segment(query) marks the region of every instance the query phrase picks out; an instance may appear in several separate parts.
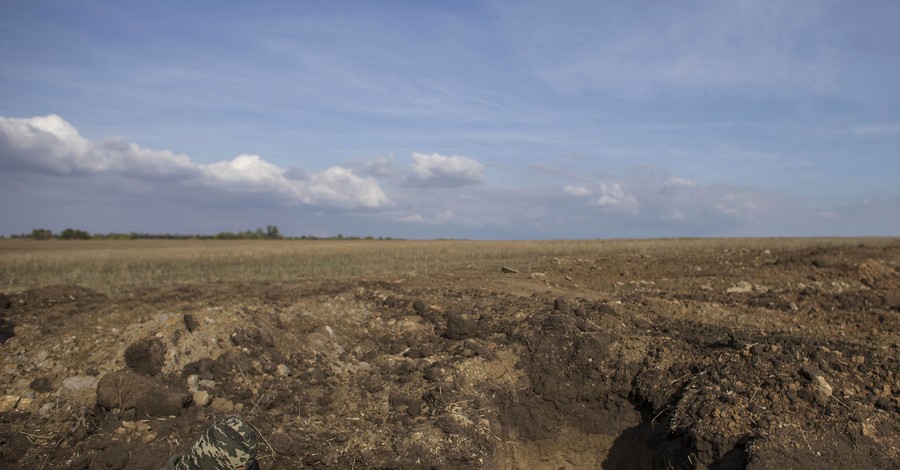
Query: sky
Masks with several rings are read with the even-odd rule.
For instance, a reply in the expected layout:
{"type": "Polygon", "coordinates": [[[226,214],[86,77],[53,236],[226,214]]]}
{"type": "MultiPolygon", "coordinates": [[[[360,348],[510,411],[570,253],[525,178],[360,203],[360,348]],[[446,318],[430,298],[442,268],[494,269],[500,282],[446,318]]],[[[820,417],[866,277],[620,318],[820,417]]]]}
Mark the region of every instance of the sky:
{"type": "Polygon", "coordinates": [[[900,2],[892,0],[554,1],[142,1],[4,0],[0,8],[0,235],[71,227],[94,233],[121,232],[208,234],[276,225],[286,235],[509,239],[900,235],[900,2]]]}

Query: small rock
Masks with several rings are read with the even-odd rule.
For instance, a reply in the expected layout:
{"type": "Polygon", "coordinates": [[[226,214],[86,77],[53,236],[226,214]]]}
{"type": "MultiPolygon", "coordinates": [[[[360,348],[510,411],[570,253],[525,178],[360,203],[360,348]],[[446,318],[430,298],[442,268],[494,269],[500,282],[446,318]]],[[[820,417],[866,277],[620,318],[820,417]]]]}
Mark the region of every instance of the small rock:
{"type": "Polygon", "coordinates": [[[98,382],[97,377],[80,375],[68,377],[62,381],[62,393],[79,406],[88,406],[92,405],[96,398],[96,394],[98,382]]]}
{"type": "Polygon", "coordinates": [[[530,275],[530,277],[534,279],[541,278],[545,278],[546,276],[546,274],[542,272],[532,272],[530,275]]]}
{"type": "Polygon", "coordinates": [[[184,314],[183,321],[187,330],[192,333],[200,328],[200,324],[195,318],[192,314],[184,314]]]}
{"type": "Polygon", "coordinates": [[[753,291],[754,285],[746,281],[740,281],[726,290],[727,293],[749,293],[753,291]]]}
{"type": "Polygon", "coordinates": [[[40,377],[35,379],[29,384],[29,388],[37,392],[42,393],[50,393],[54,391],[51,381],[45,377],[40,377]]]}
{"type": "Polygon", "coordinates": [[[291,370],[290,369],[287,365],[283,364],[278,364],[276,368],[276,373],[281,377],[285,377],[290,375],[291,374],[291,370]]]}
{"type": "Polygon", "coordinates": [[[186,382],[188,387],[188,391],[195,392],[198,390],[199,382],[200,382],[199,375],[195,374],[190,374],[187,378],[186,382]]]}
{"type": "Polygon", "coordinates": [[[196,405],[202,407],[206,406],[210,404],[212,400],[212,398],[208,392],[204,390],[201,390],[193,392],[193,400],[196,405]]]}
{"type": "Polygon", "coordinates": [[[502,266],[500,270],[504,273],[510,274],[514,274],[518,273],[518,270],[506,266],[502,266]]]}
{"type": "Polygon", "coordinates": [[[861,365],[865,363],[865,356],[860,355],[856,355],[851,358],[852,363],[861,365]]]}
{"type": "Polygon", "coordinates": [[[3,413],[15,410],[18,403],[19,403],[20,397],[12,395],[3,395],[0,399],[0,413],[3,413]]]}
{"type": "Polygon", "coordinates": [[[812,364],[806,364],[801,368],[800,372],[802,376],[809,380],[814,381],[816,377],[822,375],[822,372],[818,368],[818,367],[812,364]]]}
{"type": "Polygon", "coordinates": [[[17,410],[31,412],[35,411],[36,405],[33,398],[22,396],[19,401],[16,407],[17,410]]]}
{"type": "Polygon", "coordinates": [[[817,375],[813,381],[815,401],[821,406],[825,406],[833,393],[833,389],[823,376],[817,375]]]}
{"type": "Polygon", "coordinates": [[[216,410],[226,412],[232,412],[236,409],[234,403],[227,399],[221,397],[217,397],[211,401],[211,406],[216,410]]]}

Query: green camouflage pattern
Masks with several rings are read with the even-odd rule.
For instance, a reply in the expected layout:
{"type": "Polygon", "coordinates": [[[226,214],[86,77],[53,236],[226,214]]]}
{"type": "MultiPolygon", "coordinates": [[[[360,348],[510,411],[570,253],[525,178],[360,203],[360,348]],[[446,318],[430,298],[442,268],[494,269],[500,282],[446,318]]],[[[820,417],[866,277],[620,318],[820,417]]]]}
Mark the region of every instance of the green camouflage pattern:
{"type": "Polygon", "coordinates": [[[215,421],[209,428],[204,431],[197,441],[188,452],[174,459],[173,466],[174,470],[251,470],[259,468],[256,461],[258,442],[257,434],[250,425],[236,417],[224,417],[215,421]]]}

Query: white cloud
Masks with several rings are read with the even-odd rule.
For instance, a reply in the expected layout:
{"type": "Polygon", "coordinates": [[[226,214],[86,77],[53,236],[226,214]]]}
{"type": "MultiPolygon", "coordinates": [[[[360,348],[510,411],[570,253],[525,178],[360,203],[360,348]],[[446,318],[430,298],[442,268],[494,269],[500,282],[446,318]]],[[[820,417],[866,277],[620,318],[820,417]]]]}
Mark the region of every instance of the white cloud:
{"type": "Polygon", "coordinates": [[[73,126],[57,115],[23,119],[0,118],[0,169],[52,175],[82,174],[93,175],[113,174],[130,178],[144,186],[149,182],[158,182],[162,179],[169,183],[190,187],[202,187],[209,191],[244,194],[249,193],[267,195],[278,201],[296,204],[375,208],[387,205],[389,201],[376,180],[355,175],[352,170],[336,166],[317,173],[293,170],[288,171],[255,155],[239,155],[231,160],[205,164],[194,163],[188,156],[171,152],[147,149],[121,139],[110,139],[93,142],[81,136],[73,126]]]}
{"type": "Polygon", "coordinates": [[[188,157],[167,150],[161,151],[150,150],[119,139],[109,139],[94,143],[81,136],[73,126],[57,115],[21,119],[0,117],[0,164],[11,169],[23,169],[60,175],[105,172],[127,173],[151,176],[180,173],[198,168],[188,157]]]}
{"type": "Polygon", "coordinates": [[[485,169],[483,164],[472,158],[461,156],[445,156],[435,153],[429,155],[420,153],[412,153],[412,165],[407,180],[408,185],[420,186],[455,187],[478,183],[485,179],[485,169]]]}
{"type": "Polygon", "coordinates": [[[760,204],[755,199],[754,195],[741,193],[727,193],[722,196],[719,201],[712,203],[712,207],[723,214],[731,216],[746,216],[751,215],[760,209],[760,204]]]}
{"type": "Polygon", "coordinates": [[[569,195],[579,197],[583,197],[587,196],[591,193],[589,189],[583,186],[566,185],[563,189],[564,192],[569,195]]]}
{"type": "Polygon", "coordinates": [[[589,205],[600,207],[602,211],[611,212],[638,213],[639,203],[637,198],[633,195],[626,193],[623,189],[621,184],[617,182],[608,183],[602,182],[590,186],[572,185],[568,185],[563,188],[564,193],[571,196],[589,199],[589,205]]]}
{"type": "Polygon", "coordinates": [[[675,176],[672,176],[666,180],[666,187],[681,188],[690,188],[696,186],[696,183],[693,181],[688,179],[675,176]]]}
{"type": "Polygon", "coordinates": [[[351,162],[352,167],[361,174],[380,177],[395,177],[399,171],[396,165],[393,156],[377,156],[372,158],[364,160],[351,162]]]}
{"type": "Polygon", "coordinates": [[[673,194],[692,188],[696,187],[696,182],[688,179],[675,176],[671,176],[663,184],[660,191],[665,194],[673,194]]]}
{"type": "Polygon", "coordinates": [[[324,171],[311,174],[307,181],[293,181],[293,190],[296,196],[306,204],[315,204],[321,201],[338,204],[344,206],[359,206],[371,208],[378,208],[390,203],[375,179],[369,178],[363,178],[356,175],[350,169],[339,167],[332,167],[324,171]]]}
{"type": "Polygon", "coordinates": [[[638,211],[638,200],[632,195],[626,194],[619,183],[600,183],[597,187],[597,192],[591,204],[601,207],[605,210],[635,213],[638,211]]]}
{"type": "Polygon", "coordinates": [[[283,178],[285,170],[263,160],[257,155],[240,155],[231,160],[213,163],[205,166],[204,175],[210,183],[216,184],[221,183],[267,184],[276,183],[283,178]]]}

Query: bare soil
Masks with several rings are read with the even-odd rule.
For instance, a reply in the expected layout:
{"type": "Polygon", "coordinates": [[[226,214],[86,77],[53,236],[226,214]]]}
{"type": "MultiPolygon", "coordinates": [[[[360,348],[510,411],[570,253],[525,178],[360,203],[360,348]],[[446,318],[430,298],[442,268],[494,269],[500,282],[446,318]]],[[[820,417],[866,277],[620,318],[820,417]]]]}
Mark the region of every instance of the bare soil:
{"type": "Polygon", "coordinates": [[[214,284],[140,291],[124,298],[110,298],[77,286],[54,286],[0,295],[0,468],[158,469],[172,453],[186,449],[211,420],[224,414],[241,415],[261,434],[261,468],[485,468],[489,469],[654,468],[900,468],[900,243],[861,244],[735,249],[656,250],[651,253],[603,253],[591,258],[550,258],[534,261],[530,269],[460,270],[427,276],[326,282],[214,284]]]}

